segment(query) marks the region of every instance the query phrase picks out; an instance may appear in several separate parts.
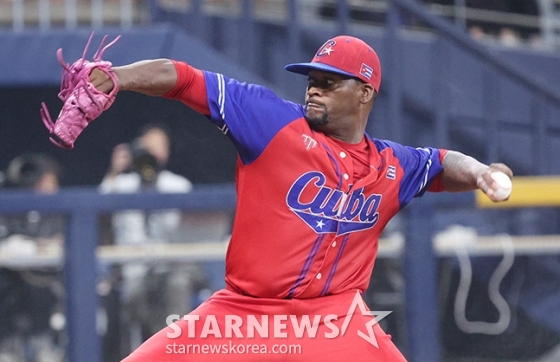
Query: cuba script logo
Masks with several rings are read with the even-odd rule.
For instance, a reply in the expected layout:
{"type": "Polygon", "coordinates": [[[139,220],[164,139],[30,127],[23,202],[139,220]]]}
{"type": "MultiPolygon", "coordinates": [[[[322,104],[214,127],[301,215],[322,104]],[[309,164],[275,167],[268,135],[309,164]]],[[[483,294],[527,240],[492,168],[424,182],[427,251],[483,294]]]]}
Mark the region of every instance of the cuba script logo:
{"type": "Polygon", "coordinates": [[[383,195],[378,194],[364,195],[364,188],[356,189],[348,195],[342,191],[325,186],[327,178],[321,172],[313,171],[300,176],[292,185],[287,196],[287,205],[296,214],[310,227],[317,233],[336,233],[340,235],[371,228],[378,222],[379,216],[378,209],[383,195]]]}

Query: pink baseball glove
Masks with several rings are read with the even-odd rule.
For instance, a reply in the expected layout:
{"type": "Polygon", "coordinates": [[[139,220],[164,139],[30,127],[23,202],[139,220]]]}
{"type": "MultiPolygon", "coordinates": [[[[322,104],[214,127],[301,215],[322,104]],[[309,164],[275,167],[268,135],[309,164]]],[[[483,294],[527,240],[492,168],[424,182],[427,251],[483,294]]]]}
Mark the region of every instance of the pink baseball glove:
{"type": "Polygon", "coordinates": [[[50,141],[57,146],[66,149],[72,149],[77,138],[90,122],[94,120],[112,105],[118,92],[117,80],[111,69],[112,63],[101,59],[105,50],[115,43],[121,36],[117,37],[103,48],[107,35],[103,38],[97,51],[94,55],[92,61],[85,60],[86,54],[94,34],[92,33],[83,52],[83,56],[71,65],[64,62],[61,48],[57,52],[57,58],[63,69],[61,88],[58,96],[64,103],[56,122],[53,122],[44,101],[40,111],[42,120],[50,133],[50,141]],[[90,82],[89,75],[95,67],[109,75],[114,84],[113,90],[108,94],[98,91],[90,82]]]}

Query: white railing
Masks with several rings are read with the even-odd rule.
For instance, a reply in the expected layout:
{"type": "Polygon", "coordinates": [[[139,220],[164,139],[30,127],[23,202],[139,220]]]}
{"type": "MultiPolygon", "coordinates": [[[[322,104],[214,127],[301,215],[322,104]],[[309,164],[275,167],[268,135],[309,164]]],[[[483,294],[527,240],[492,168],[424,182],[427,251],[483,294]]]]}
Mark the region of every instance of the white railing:
{"type": "Polygon", "coordinates": [[[142,6],[137,0],[12,0],[0,0],[0,25],[11,27],[16,33],[28,28],[38,28],[42,30],[61,27],[71,30],[83,25],[98,29],[106,25],[117,25],[123,28],[130,28],[134,24],[142,24],[147,17],[144,9],[148,6],[142,6]]]}
{"type": "MultiPolygon", "coordinates": [[[[42,30],[57,27],[64,27],[68,29],[74,29],[82,25],[98,29],[106,25],[116,25],[126,28],[147,23],[149,18],[148,9],[150,0],[0,0],[0,25],[10,26],[17,32],[29,27],[37,27],[42,30]]],[[[537,34],[531,42],[549,48],[560,48],[560,0],[538,0],[540,15],[523,15],[490,10],[467,8],[464,0],[454,0],[454,5],[440,5],[424,1],[430,13],[447,18],[466,29],[467,22],[480,22],[491,24],[497,28],[525,28],[537,34]]],[[[388,8],[389,0],[348,0],[349,17],[352,22],[380,25],[388,8]],[[359,20],[353,15],[360,14],[359,20]]],[[[289,13],[288,0],[251,0],[251,13],[256,19],[274,22],[285,22],[289,13]]],[[[299,16],[307,22],[326,22],[336,20],[336,15],[330,17],[320,13],[320,9],[330,9],[332,14],[336,14],[338,0],[297,0],[299,16]]],[[[200,10],[204,14],[227,17],[237,17],[242,15],[243,0],[200,0],[200,10]]],[[[192,12],[194,0],[155,0],[157,6],[166,11],[181,13],[192,12]]],[[[528,43],[527,39],[519,39],[519,44],[528,43]]]]}

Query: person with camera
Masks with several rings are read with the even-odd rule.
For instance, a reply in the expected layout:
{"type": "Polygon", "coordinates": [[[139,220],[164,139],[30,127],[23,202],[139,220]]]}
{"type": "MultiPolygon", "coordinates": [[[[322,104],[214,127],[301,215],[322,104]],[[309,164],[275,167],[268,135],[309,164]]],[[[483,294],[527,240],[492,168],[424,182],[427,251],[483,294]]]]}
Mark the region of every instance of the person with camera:
{"type": "MultiPolygon", "coordinates": [[[[184,300],[193,300],[196,291],[205,285],[205,275],[197,264],[168,265],[159,264],[151,265],[135,262],[125,264],[113,271],[121,280],[119,302],[125,305],[126,317],[118,319],[128,320],[129,342],[131,346],[137,345],[150,335],[161,328],[166,316],[171,313],[183,312],[191,308],[184,300]],[[183,300],[182,305],[176,305],[173,300],[183,300]]],[[[118,144],[113,151],[110,167],[98,189],[103,193],[133,193],[140,192],[189,193],[193,184],[185,177],[166,170],[171,148],[169,133],[164,125],[156,124],[148,124],[141,129],[137,138],[128,144],[118,144]]],[[[112,243],[119,245],[134,245],[177,242],[184,242],[181,230],[183,216],[180,210],[162,210],[147,212],[140,210],[127,210],[111,215],[112,243]]]]}
{"type": "Polygon", "coordinates": [[[171,147],[169,133],[165,125],[155,124],[148,124],[141,129],[137,138],[131,143],[117,145],[113,151],[110,168],[100,186],[102,191],[111,192],[127,192],[138,191],[142,188],[154,187],[158,192],[189,192],[193,186],[187,178],[173,173],[166,169],[170,154],[171,147]]]}
{"type": "MultiPolygon", "coordinates": [[[[145,191],[153,191],[165,193],[188,193],[192,188],[192,184],[186,177],[173,173],[166,169],[170,154],[170,138],[165,126],[157,124],[149,124],[141,129],[138,137],[131,143],[117,145],[113,151],[110,167],[99,188],[102,193],[131,193],[145,191]]],[[[147,215],[139,211],[128,211],[116,214],[113,218],[114,244],[128,244],[166,242],[175,236],[174,234],[180,226],[181,218],[180,212],[173,210],[168,210],[151,213],[147,215]]]]}

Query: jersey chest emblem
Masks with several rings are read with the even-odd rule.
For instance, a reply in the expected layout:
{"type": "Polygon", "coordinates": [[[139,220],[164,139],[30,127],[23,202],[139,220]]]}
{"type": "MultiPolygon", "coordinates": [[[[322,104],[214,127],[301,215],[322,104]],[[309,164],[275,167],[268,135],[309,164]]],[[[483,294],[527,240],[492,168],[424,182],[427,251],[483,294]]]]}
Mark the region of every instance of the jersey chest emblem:
{"type": "Polygon", "coordinates": [[[310,136],[306,134],[302,134],[301,136],[303,140],[303,142],[307,150],[309,150],[316,147],[318,143],[317,142],[315,139],[310,136]]]}
{"type": "Polygon", "coordinates": [[[293,183],[287,195],[286,202],[291,211],[301,218],[307,225],[317,233],[336,233],[340,235],[372,228],[379,220],[378,210],[383,196],[379,194],[366,195],[363,188],[357,189],[349,193],[326,186],[326,177],[320,172],[314,171],[303,174],[293,183]]]}

